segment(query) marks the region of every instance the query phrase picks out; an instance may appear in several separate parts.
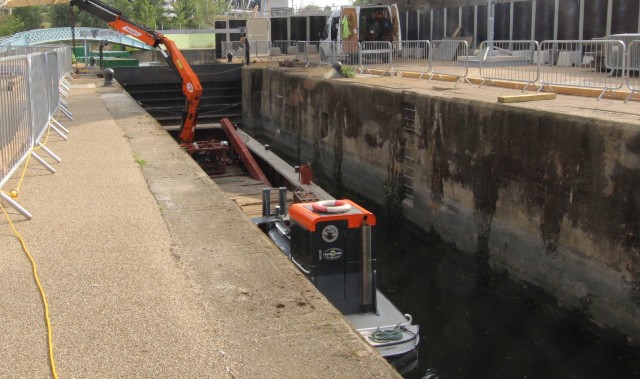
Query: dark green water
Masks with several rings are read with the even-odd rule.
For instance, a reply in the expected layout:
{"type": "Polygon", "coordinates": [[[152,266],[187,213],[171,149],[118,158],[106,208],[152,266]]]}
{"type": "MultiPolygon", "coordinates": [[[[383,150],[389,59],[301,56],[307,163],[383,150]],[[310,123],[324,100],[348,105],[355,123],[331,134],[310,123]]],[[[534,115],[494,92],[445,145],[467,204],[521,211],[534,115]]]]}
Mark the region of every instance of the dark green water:
{"type": "Polygon", "coordinates": [[[375,240],[378,257],[378,286],[402,312],[411,314],[415,322],[421,325],[420,365],[404,378],[452,379],[458,378],[640,378],[640,352],[623,347],[624,341],[610,332],[600,331],[594,332],[583,317],[558,307],[552,298],[538,290],[515,282],[507,277],[481,275],[474,258],[436,241],[418,237],[406,228],[391,227],[384,222],[384,217],[379,217],[379,224],[376,228],[375,240]]]}

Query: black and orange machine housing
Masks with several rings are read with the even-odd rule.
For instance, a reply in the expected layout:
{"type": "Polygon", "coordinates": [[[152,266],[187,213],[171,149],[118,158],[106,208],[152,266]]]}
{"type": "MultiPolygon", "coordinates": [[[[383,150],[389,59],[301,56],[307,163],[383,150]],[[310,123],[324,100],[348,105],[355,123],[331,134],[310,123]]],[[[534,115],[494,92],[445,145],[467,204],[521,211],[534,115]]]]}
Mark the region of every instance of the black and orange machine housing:
{"type": "Polygon", "coordinates": [[[371,229],[376,223],[376,218],[372,213],[350,200],[340,200],[352,206],[345,213],[322,213],[314,211],[312,207],[313,203],[294,203],[289,209],[291,249],[290,248],[291,259],[308,278],[336,308],[345,314],[376,312],[375,262],[371,242],[371,229]]]}

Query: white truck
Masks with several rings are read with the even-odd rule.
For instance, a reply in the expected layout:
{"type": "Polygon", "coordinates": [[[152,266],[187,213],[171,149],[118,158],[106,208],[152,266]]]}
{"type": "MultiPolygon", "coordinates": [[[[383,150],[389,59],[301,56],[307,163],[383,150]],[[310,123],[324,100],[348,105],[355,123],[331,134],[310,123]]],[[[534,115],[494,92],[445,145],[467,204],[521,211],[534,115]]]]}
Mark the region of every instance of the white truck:
{"type": "Polygon", "coordinates": [[[344,6],[339,9],[333,10],[327,21],[324,31],[320,39],[320,54],[323,61],[331,57],[337,57],[357,53],[360,47],[362,54],[371,51],[390,50],[390,52],[401,50],[401,33],[398,8],[396,4],[391,5],[351,6],[344,6]]]}

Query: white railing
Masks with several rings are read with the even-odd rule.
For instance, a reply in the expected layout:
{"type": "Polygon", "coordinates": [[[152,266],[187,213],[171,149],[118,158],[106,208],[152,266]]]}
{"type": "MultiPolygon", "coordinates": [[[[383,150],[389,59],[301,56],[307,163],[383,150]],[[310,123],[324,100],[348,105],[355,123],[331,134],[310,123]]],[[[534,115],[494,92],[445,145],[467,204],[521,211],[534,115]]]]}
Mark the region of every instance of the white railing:
{"type": "Polygon", "coordinates": [[[336,44],[335,42],[329,42],[323,41],[319,43],[319,59],[320,65],[329,64],[329,65],[334,63],[338,60],[336,44]]]}
{"type": "Polygon", "coordinates": [[[331,65],[339,61],[343,65],[356,67],[359,71],[361,67],[361,58],[360,54],[362,49],[360,43],[356,41],[345,41],[341,42],[320,42],[319,44],[320,64],[326,64],[331,65]]]}
{"type": "Polygon", "coordinates": [[[628,47],[626,72],[627,84],[630,92],[625,101],[626,103],[635,93],[640,92],[640,40],[634,40],[630,42],[628,47]]]}
{"type": "Polygon", "coordinates": [[[437,40],[431,42],[431,47],[429,50],[429,60],[431,68],[430,80],[437,76],[440,77],[447,76],[457,78],[456,83],[462,81],[467,81],[468,69],[468,61],[457,58],[461,56],[468,56],[468,43],[464,40],[437,40]]]}
{"type": "Polygon", "coordinates": [[[31,124],[31,115],[32,109],[29,98],[30,94],[29,88],[30,76],[29,57],[25,55],[16,55],[11,57],[0,58],[0,158],[0,188],[4,184],[26,157],[32,147],[33,131],[31,124]]]}
{"type": "Polygon", "coordinates": [[[391,70],[392,59],[394,51],[391,42],[373,41],[366,41],[361,43],[359,47],[360,55],[359,57],[360,61],[360,67],[363,72],[372,73],[374,69],[381,76],[390,72],[391,70]]]}
{"type": "Polygon", "coordinates": [[[299,52],[298,42],[294,40],[277,40],[272,42],[269,52],[270,57],[275,60],[292,59],[297,59],[299,52]]]}
{"type": "MultiPolygon", "coordinates": [[[[56,170],[32,150],[37,146],[57,161],[61,160],[40,142],[49,127],[65,139],[68,132],[55,118],[57,112],[61,112],[70,117],[71,115],[66,108],[61,97],[65,95],[64,87],[71,68],[71,53],[68,47],[39,47],[18,49],[8,48],[0,50],[0,188],[2,188],[21,164],[30,156],[54,174],[56,170]]],[[[0,190],[0,197],[24,216],[30,219],[32,215],[23,208],[9,195],[0,190]]]]}
{"type": "Polygon", "coordinates": [[[392,71],[398,75],[402,75],[405,72],[413,72],[419,74],[419,79],[431,72],[431,64],[429,59],[430,43],[427,39],[420,41],[415,41],[393,42],[393,46],[394,54],[392,60],[392,71]]]}
{"type": "Polygon", "coordinates": [[[621,89],[627,83],[624,77],[625,69],[625,58],[626,46],[622,41],[610,40],[596,40],[592,41],[580,40],[552,40],[541,42],[538,54],[539,79],[541,83],[539,91],[548,88],[552,91],[554,86],[563,86],[601,90],[598,100],[608,91],[621,89]]]}
{"type": "Polygon", "coordinates": [[[477,57],[480,71],[480,76],[483,80],[480,86],[487,82],[491,82],[498,80],[513,82],[520,82],[525,84],[523,91],[527,89],[529,85],[533,84],[538,81],[538,71],[533,59],[539,48],[537,41],[501,41],[483,42],[480,47],[480,53],[477,57]]]}
{"type": "Polygon", "coordinates": [[[356,68],[356,74],[375,70],[400,76],[410,72],[417,73],[419,79],[427,76],[430,80],[436,77],[470,83],[469,76],[469,67],[478,67],[481,86],[488,82],[503,81],[524,84],[522,92],[535,85],[539,91],[553,91],[558,87],[581,88],[600,90],[599,100],[608,92],[628,89],[630,93],[625,101],[633,98],[640,90],[640,40],[629,39],[625,41],[611,39],[593,40],[553,40],[540,43],[536,41],[501,41],[483,42],[479,51],[470,57],[467,41],[451,39],[433,41],[407,41],[391,43],[391,49],[385,41],[380,46],[366,45],[370,42],[319,42],[299,41],[300,60],[306,63],[307,68],[323,65],[331,65],[336,62],[356,68]]]}
{"type": "Polygon", "coordinates": [[[299,49],[298,57],[300,60],[306,63],[306,67],[316,67],[321,65],[319,49],[320,42],[316,41],[298,41],[298,51],[299,49]]]}

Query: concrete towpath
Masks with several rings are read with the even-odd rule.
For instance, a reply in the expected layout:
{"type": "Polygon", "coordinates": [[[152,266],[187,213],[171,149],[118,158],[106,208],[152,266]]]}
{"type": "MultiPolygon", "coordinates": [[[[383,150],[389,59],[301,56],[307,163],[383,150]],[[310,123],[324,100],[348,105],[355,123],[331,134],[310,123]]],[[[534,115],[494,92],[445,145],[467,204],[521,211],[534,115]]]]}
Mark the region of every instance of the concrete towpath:
{"type": "MultiPolygon", "coordinates": [[[[21,170],[2,189],[20,188],[19,202],[35,216],[29,221],[3,204],[35,263],[48,303],[53,334],[53,350],[59,378],[391,378],[400,376],[348,324],[345,319],[327,302],[179,147],[176,142],[119,87],[104,87],[96,78],[79,78],[71,89],[70,106],[75,120],[62,122],[70,130],[68,142],[52,132],[46,143],[63,161],[53,164],[58,173],[51,174],[31,159],[20,184],[21,170]]],[[[0,223],[0,378],[51,378],[43,307],[28,259],[4,216],[0,223]]]]}

